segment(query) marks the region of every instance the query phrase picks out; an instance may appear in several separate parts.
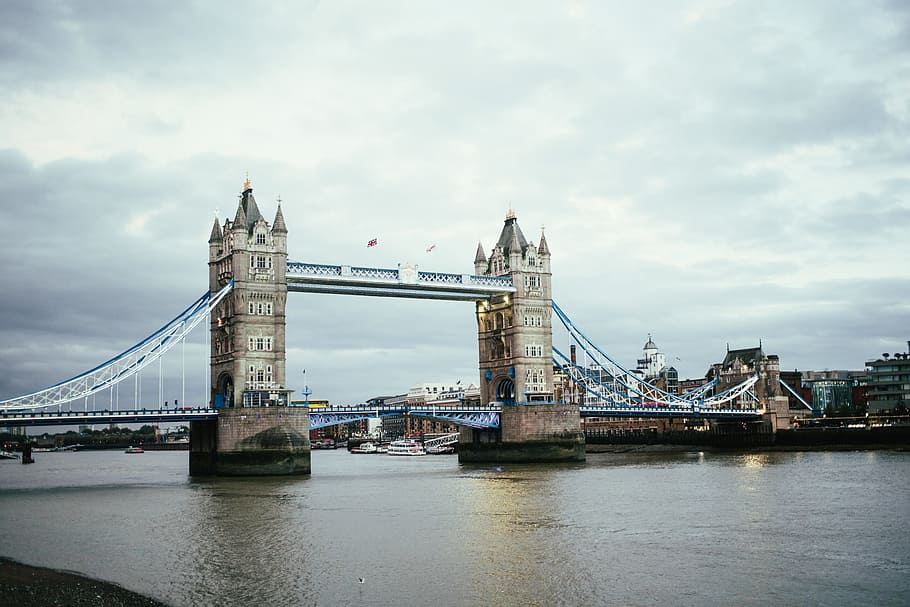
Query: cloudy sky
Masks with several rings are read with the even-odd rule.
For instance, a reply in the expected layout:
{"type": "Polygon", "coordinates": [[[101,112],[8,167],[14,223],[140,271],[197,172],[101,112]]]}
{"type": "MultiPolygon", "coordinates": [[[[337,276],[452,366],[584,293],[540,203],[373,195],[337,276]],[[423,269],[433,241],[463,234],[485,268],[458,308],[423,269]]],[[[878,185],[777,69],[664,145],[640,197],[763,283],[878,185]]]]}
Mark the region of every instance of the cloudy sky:
{"type": "MultiPolygon", "coordinates": [[[[207,240],[214,215],[232,217],[247,171],[261,209],[270,220],[280,195],[294,261],[391,267],[408,260],[427,270],[470,273],[478,240],[490,251],[510,207],[534,243],[544,226],[552,254],[554,298],[589,336],[618,361],[633,366],[649,333],[683,377],[699,377],[730,348],[762,345],[788,369],[856,369],[883,352],[906,351],[910,328],[910,4],[899,0],[624,2],[364,2],[182,3],[6,0],[0,7],[0,181],[3,187],[3,288],[0,292],[0,399],[24,394],[77,374],[129,347],[171,318],[207,289],[207,240]]],[[[292,294],[288,306],[288,384],[299,389],[304,376],[317,396],[350,403],[426,381],[478,382],[475,323],[471,304],[292,294]]],[[[187,402],[204,396],[204,333],[187,350],[187,402]]],[[[168,373],[165,398],[179,397],[180,380],[168,373]]],[[[156,369],[143,383],[157,387],[156,369]]]]}

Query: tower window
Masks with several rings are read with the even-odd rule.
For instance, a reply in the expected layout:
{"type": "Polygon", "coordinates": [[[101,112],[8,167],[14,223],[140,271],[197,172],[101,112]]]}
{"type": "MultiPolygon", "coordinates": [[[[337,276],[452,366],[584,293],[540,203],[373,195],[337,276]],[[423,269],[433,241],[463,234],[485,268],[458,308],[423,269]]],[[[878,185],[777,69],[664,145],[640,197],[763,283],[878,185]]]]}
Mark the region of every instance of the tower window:
{"type": "Polygon", "coordinates": [[[266,237],[264,233],[258,233],[257,235],[256,244],[261,245],[267,244],[266,243],[266,237]]]}

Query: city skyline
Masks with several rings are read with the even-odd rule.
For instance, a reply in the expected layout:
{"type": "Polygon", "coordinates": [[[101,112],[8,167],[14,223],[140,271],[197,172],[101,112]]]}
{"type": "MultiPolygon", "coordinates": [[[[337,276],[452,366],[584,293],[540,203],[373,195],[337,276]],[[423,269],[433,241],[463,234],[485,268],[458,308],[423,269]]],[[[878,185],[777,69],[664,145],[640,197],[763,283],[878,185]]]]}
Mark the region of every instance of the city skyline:
{"type": "MultiPolygon", "coordinates": [[[[0,169],[5,187],[7,233],[0,250],[7,260],[0,326],[0,400],[35,391],[88,369],[132,345],[174,316],[207,288],[207,243],[213,216],[232,218],[247,174],[264,217],[271,221],[280,197],[291,260],[382,267],[412,262],[424,270],[471,274],[478,240],[488,255],[511,209],[528,239],[538,244],[543,225],[552,255],[554,300],[612,357],[632,369],[649,334],[683,378],[701,376],[730,349],[756,347],[780,356],[781,369],[858,369],[884,352],[906,352],[910,311],[906,234],[910,225],[910,35],[910,9],[898,2],[801,3],[671,2],[631,8],[614,2],[527,6],[522,13],[482,4],[450,5],[277,3],[224,10],[214,3],[121,9],[88,3],[43,5],[15,1],[0,7],[0,76],[8,92],[0,113],[0,169]]],[[[351,403],[430,381],[479,383],[474,308],[464,303],[292,294],[287,301],[288,383],[300,399],[304,378],[316,397],[351,403]]],[[[199,372],[187,377],[187,393],[201,395],[207,360],[202,333],[186,353],[199,372]]]]}

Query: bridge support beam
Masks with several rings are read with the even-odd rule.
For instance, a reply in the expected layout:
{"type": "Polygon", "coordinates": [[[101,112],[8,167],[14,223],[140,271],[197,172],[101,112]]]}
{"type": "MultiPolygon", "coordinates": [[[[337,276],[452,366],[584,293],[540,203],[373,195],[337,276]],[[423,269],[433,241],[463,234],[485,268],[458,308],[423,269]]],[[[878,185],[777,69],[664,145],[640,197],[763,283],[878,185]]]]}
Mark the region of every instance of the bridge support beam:
{"type": "Polygon", "coordinates": [[[570,404],[548,404],[504,406],[501,413],[501,431],[484,430],[462,427],[458,448],[459,461],[463,463],[506,463],[585,461],[585,443],[578,406],[570,404]]]}
{"type": "Polygon", "coordinates": [[[259,408],[238,408],[221,410],[217,420],[206,422],[193,422],[191,429],[190,475],[251,476],[305,475],[311,472],[308,410],[286,407],[263,407],[259,408]]]}

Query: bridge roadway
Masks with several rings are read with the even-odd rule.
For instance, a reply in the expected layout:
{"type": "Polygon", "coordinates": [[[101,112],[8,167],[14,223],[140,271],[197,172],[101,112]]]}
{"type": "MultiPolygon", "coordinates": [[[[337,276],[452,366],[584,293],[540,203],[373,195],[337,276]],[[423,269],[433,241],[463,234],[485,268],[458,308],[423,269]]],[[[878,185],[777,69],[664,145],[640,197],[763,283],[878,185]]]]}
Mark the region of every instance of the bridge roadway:
{"type": "MultiPolygon", "coordinates": [[[[498,403],[487,406],[471,406],[395,405],[373,406],[366,405],[336,406],[309,410],[310,426],[313,429],[368,419],[407,414],[450,421],[455,424],[478,428],[499,428],[501,407],[498,403]]],[[[68,425],[173,423],[213,419],[217,418],[217,410],[209,408],[184,408],[179,410],[154,409],[53,412],[22,411],[18,412],[6,411],[0,413],[0,427],[18,427],[68,425]]],[[[754,420],[762,418],[760,411],[745,409],[710,409],[666,407],[590,406],[581,406],[580,417],[676,418],[731,419],[754,420]]]]}

